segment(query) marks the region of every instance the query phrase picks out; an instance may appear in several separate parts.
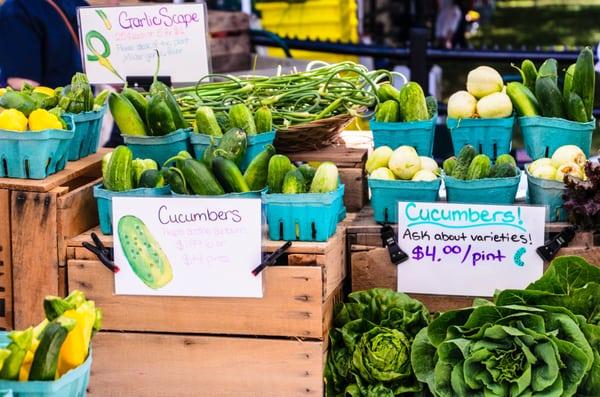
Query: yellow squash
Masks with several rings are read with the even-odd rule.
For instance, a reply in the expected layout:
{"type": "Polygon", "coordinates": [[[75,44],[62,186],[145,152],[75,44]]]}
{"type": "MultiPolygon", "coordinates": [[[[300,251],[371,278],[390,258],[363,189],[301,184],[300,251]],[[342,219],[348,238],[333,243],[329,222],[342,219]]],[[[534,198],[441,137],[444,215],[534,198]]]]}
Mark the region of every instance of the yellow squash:
{"type": "Polygon", "coordinates": [[[76,309],[66,311],[63,315],[69,318],[76,320],[77,324],[74,329],[70,331],[60,350],[57,374],[60,377],[70,370],[75,368],[82,364],[87,357],[94,324],[96,320],[96,314],[95,303],[92,301],[86,301],[76,309]]]}
{"type": "Polygon", "coordinates": [[[37,131],[51,129],[62,129],[63,125],[57,116],[44,109],[36,109],[30,114],[29,119],[29,127],[31,131],[37,131]]]}
{"type": "Polygon", "coordinates": [[[5,130],[21,132],[26,131],[28,122],[27,117],[21,112],[15,109],[7,109],[0,112],[0,129],[5,130]]]}
{"type": "Polygon", "coordinates": [[[32,342],[29,349],[26,354],[20,369],[19,376],[19,381],[27,381],[29,378],[29,374],[36,350],[39,345],[40,341],[39,339],[43,331],[48,324],[49,323],[47,319],[45,319],[33,329],[33,335],[32,342]]]}
{"type": "Polygon", "coordinates": [[[41,93],[48,96],[54,96],[55,94],[55,90],[51,88],[42,86],[39,86],[35,88],[34,87],[33,92],[41,93]]]}

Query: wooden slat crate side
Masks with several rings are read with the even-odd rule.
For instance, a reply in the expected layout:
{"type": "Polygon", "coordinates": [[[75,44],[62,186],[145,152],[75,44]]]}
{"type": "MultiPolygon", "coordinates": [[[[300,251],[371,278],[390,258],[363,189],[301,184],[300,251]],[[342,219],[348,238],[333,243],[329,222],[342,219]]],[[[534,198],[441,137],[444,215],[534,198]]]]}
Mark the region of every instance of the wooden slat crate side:
{"type": "Polygon", "coordinates": [[[341,182],[345,185],[344,198],[344,203],[348,211],[353,212],[360,211],[367,203],[369,198],[368,193],[368,187],[366,175],[363,168],[340,168],[339,170],[341,182]]]}
{"type": "Polygon", "coordinates": [[[57,249],[57,193],[52,191],[47,193],[31,192],[11,192],[11,242],[12,246],[14,323],[15,328],[24,328],[37,323],[44,317],[41,303],[46,295],[58,295],[57,282],[58,278],[57,249]]]}
{"type": "Polygon", "coordinates": [[[95,337],[93,345],[93,365],[88,397],[121,397],[126,395],[140,397],[187,397],[192,395],[216,397],[292,397],[323,396],[323,342],[249,338],[170,335],[135,333],[108,333],[102,332],[95,337]]]}
{"type": "Polygon", "coordinates": [[[322,270],[318,267],[275,266],[267,268],[263,274],[265,289],[263,299],[237,298],[201,298],[134,296],[114,295],[114,276],[98,261],[72,260],[68,264],[68,282],[69,290],[78,289],[104,309],[105,314],[103,328],[109,330],[226,334],[301,337],[320,339],[324,337],[323,332],[323,310],[324,305],[322,297],[322,270]]]}
{"type": "Polygon", "coordinates": [[[96,201],[93,195],[93,187],[102,181],[102,178],[97,178],[79,187],[60,196],[57,201],[58,209],[57,217],[58,261],[58,265],[62,267],[66,266],[67,251],[68,241],[95,226],[98,225],[98,214],[96,201]]]}
{"type": "Polygon", "coordinates": [[[209,10],[208,13],[208,22],[209,32],[212,34],[226,32],[231,32],[248,31],[250,27],[250,22],[249,15],[241,12],[229,12],[225,11],[209,10]]]}
{"type": "Polygon", "coordinates": [[[0,189],[0,328],[9,329],[13,329],[13,306],[12,297],[13,293],[12,280],[12,266],[11,245],[10,208],[10,191],[5,189],[0,189]]]}

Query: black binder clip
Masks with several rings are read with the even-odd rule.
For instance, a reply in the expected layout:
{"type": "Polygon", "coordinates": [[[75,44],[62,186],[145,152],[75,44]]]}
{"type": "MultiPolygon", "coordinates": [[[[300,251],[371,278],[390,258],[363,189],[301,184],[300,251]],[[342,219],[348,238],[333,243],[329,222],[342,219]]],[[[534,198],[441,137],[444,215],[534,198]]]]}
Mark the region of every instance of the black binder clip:
{"type": "Polygon", "coordinates": [[[383,224],[380,231],[383,244],[388,250],[391,262],[397,265],[404,262],[409,259],[408,255],[400,248],[398,244],[396,235],[391,225],[389,224],[383,224]]]}
{"type": "Polygon", "coordinates": [[[573,239],[578,229],[578,226],[569,226],[564,228],[560,233],[550,240],[546,241],[544,245],[537,248],[536,251],[540,257],[546,261],[551,261],[556,255],[561,248],[567,246],[573,239]]]}
{"type": "Polygon", "coordinates": [[[100,240],[96,233],[92,232],[91,237],[94,243],[83,242],[82,246],[97,256],[101,263],[114,273],[116,273],[120,270],[118,266],[114,264],[114,260],[113,249],[105,247],[103,243],[100,240]]]}
{"type": "Polygon", "coordinates": [[[259,274],[268,266],[274,265],[276,263],[277,259],[281,257],[290,246],[291,248],[292,242],[288,241],[275,251],[264,258],[262,263],[253,270],[252,269],[252,273],[255,277],[259,274]]]}

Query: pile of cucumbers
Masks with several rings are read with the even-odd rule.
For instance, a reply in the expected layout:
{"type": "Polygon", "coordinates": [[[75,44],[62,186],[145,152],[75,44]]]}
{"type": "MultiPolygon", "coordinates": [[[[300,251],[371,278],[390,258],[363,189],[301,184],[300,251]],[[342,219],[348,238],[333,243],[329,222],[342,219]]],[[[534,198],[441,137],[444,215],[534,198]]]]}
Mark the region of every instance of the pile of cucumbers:
{"type": "Polygon", "coordinates": [[[274,155],[270,160],[268,166],[267,180],[268,194],[277,194],[328,193],[336,190],[339,186],[339,171],[336,165],[331,162],[322,162],[316,169],[309,164],[303,164],[297,167],[291,162],[289,158],[283,155],[274,155]]]}
{"type": "Polygon", "coordinates": [[[375,120],[379,122],[399,122],[422,121],[431,119],[437,112],[437,101],[433,96],[426,97],[420,85],[415,82],[408,82],[399,91],[389,83],[384,83],[379,86],[377,90],[377,95],[379,102],[376,109],[375,120]]]}
{"type": "Polygon", "coordinates": [[[451,177],[462,180],[474,180],[488,178],[505,178],[516,177],[520,172],[513,157],[509,154],[505,154],[498,156],[493,166],[489,157],[484,154],[478,154],[474,147],[470,145],[465,145],[456,157],[452,156],[443,162],[443,168],[445,175],[451,177]]]}
{"type": "Polygon", "coordinates": [[[153,159],[133,159],[133,155],[130,149],[126,146],[119,146],[112,152],[110,152],[103,156],[102,163],[103,184],[105,189],[112,191],[121,192],[128,191],[137,188],[156,188],[166,186],[162,172],[158,170],[158,165],[153,159]]]}
{"type": "Polygon", "coordinates": [[[507,85],[506,91],[516,109],[519,116],[539,116],[561,118],[579,122],[587,122],[593,119],[592,112],[594,103],[595,83],[594,57],[591,48],[586,47],[579,54],[576,63],[571,65],[566,69],[561,90],[559,85],[557,61],[552,58],[548,59],[537,69],[531,60],[524,60],[519,68],[523,83],[512,82],[507,85]]]}
{"type": "Polygon", "coordinates": [[[264,105],[253,114],[245,104],[241,103],[232,106],[227,113],[222,112],[216,114],[210,106],[200,106],[196,111],[195,118],[196,132],[216,137],[223,137],[223,132],[231,128],[237,128],[242,130],[249,136],[270,132],[273,130],[272,115],[271,110],[264,105]]]}

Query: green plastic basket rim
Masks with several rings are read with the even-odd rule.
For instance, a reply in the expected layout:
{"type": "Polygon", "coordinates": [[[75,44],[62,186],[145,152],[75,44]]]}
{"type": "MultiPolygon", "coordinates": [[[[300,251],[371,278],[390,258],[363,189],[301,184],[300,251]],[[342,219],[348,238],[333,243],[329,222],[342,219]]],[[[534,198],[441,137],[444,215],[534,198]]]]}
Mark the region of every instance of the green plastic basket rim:
{"type": "Polygon", "coordinates": [[[236,192],[228,193],[221,195],[206,195],[186,194],[175,193],[172,189],[170,194],[174,197],[183,198],[260,198],[262,193],[268,189],[266,187],[260,190],[245,192],[236,192]]]}
{"type": "Polygon", "coordinates": [[[521,179],[522,174],[520,171],[516,176],[512,177],[494,178],[489,178],[470,180],[461,180],[444,174],[442,177],[444,181],[446,188],[450,187],[451,188],[475,190],[479,189],[500,188],[513,187],[519,184],[521,179]],[[495,182],[497,185],[494,186],[495,182]]]}
{"type": "Polygon", "coordinates": [[[344,195],[345,188],[345,184],[340,184],[337,189],[331,192],[323,193],[305,193],[293,194],[269,193],[267,188],[261,195],[266,204],[282,204],[296,206],[319,204],[324,205],[329,205],[344,195]]]}
{"type": "Polygon", "coordinates": [[[573,126],[576,131],[582,127],[594,128],[596,124],[596,120],[594,116],[592,119],[586,122],[579,122],[566,119],[562,118],[551,117],[537,116],[522,116],[518,118],[519,124],[523,127],[527,127],[537,125],[559,127],[568,128],[573,126]],[[556,123],[560,124],[557,126],[556,123]]]}
{"type": "Polygon", "coordinates": [[[561,182],[554,180],[549,180],[533,176],[529,171],[528,168],[531,163],[525,164],[525,172],[528,180],[528,184],[535,185],[543,189],[566,190],[566,187],[563,182],[561,182]]]}
{"type": "Polygon", "coordinates": [[[106,189],[101,183],[93,186],[93,196],[96,198],[111,199],[114,197],[154,197],[156,193],[169,193],[171,192],[169,184],[159,188],[138,188],[120,192],[112,191],[106,189]]]}
{"type": "Polygon", "coordinates": [[[177,142],[188,139],[189,135],[193,128],[182,128],[161,136],[148,136],[126,135],[122,135],[124,140],[125,144],[145,145],[147,146],[177,142]]]}
{"type": "MultiPolygon", "coordinates": [[[[190,134],[190,142],[193,144],[211,144],[211,138],[215,144],[219,143],[223,136],[218,137],[202,133],[192,131],[190,134]]],[[[247,141],[248,144],[265,143],[273,140],[277,131],[274,128],[272,131],[261,133],[254,135],[246,135],[247,141]]]]}
{"type": "Polygon", "coordinates": [[[392,180],[376,179],[368,178],[368,184],[370,188],[402,189],[419,190],[438,190],[441,185],[442,178],[438,177],[436,180],[430,181],[423,181],[401,180],[392,180]]]}
{"type": "Polygon", "coordinates": [[[99,109],[78,113],[65,112],[64,114],[73,117],[75,121],[85,121],[97,118],[99,114],[103,115],[106,111],[109,105],[105,104],[99,109]],[[79,120],[80,117],[83,120],[79,120]]]}
{"type": "Polygon", "coordinates": [[[438,116],[438,111],[432,117],[426,120],[412,121],[387,122],[376,121],[373,117],[369,122],[372,130],[374,125],[376,127],[379,126],[388,126],[392,127],[397,126],[418,126],[424,124],[428,124],[432,122],[437,120],[438,116]]]}
{"type": "Polygon", "coordinates": [[[496,127],[512,127],[514,123],[515,115],[514,112],[511,116],[502,118],[465,118],[459,119],[447,117],[446,122],[447,127],[451,129],[459,128],[464,127],[481,127],[485,126],[496,127]]]}

